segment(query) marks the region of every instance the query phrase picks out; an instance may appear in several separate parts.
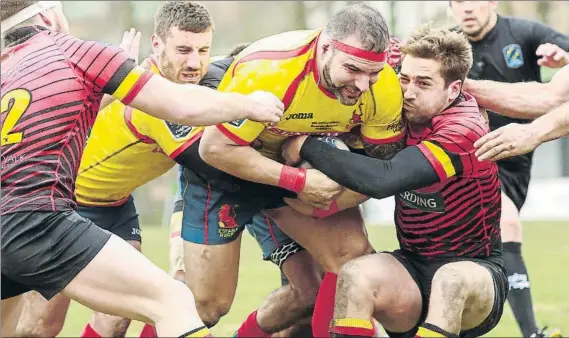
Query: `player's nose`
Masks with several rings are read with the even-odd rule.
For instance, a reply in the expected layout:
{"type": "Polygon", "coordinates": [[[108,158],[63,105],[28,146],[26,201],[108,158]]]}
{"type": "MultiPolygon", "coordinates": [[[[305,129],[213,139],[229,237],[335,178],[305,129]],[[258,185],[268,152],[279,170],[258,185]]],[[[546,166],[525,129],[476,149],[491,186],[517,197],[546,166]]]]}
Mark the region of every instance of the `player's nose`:
{"type": "Polygon", "coordinates": [[[413,86],[411,86],[408,85],[403,87],[403,96],[405,100],[413,100],[417,97],[415,89],[414,91],[412,87],[413,86]]]}
{"type": "Polygon", "coordinates": [[[362,93],[368,90],[370,86],[370,77],[366,75],[362,75],[357,78],[355,82],[355,85],[358,89],[362,93]]]}
{"type": "Polygon", "coordinates": [[[186,61],[186,65],[188,68],[195,69],[199,69],[201,64],[201,61],[198,53],[189,53],[187,58],[186,61]]]}

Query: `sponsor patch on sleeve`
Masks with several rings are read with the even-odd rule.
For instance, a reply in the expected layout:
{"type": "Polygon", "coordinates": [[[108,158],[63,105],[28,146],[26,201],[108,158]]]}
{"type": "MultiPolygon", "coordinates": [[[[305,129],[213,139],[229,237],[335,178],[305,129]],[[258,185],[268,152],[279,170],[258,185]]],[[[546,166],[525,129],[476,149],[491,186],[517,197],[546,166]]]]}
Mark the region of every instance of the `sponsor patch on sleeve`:
{"type": "Polygon", "coordinates": [[[166,121],[164,121],[168,129],[172,136],[176,139],[182,139],[186,137],[191,133],[192,127],[173,123],[166,121]]]}

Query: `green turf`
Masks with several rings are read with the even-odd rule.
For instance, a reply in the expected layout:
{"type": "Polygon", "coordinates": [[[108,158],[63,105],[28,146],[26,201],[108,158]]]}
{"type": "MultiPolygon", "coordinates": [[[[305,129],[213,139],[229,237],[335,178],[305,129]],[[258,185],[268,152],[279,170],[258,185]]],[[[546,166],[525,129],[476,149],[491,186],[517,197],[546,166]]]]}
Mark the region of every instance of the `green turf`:
{"type": "MultiPolygon", "coordinates": [[[[524,225],[524,234],[526,241],[523,247],[526,263],[530,272],[535,307],[540,323],[560,328],[565,332],[569,332],[569,291],[567,284],[569,273],[567,266],[569,259],[569,224],[565,223],[528,223],[524,225]]],[[[235,301],[231,310],[212,331],[216,336],[229,336],[253,309],[254,310],[273,289],[279,286],[280,280],[278,271],[272,264],[260,261],[260,251],[251,237],[244,235],[240,281],[235,301]]],[[[167,228],[145,227],[143,231],[143,252],[155,263],[163,268],[167,268],[167,228]]],[[[60,336],[70,337],[79,335],[90,316],[90,310],[73,302],[65,326],[60,336]]],[[[396,245],[393,227],[369,227],[369,234],[375,247],[383,249],[394,249],[396,245]]],[[[521,337],[509,308],[507,308],[499,325],[487,336],[498,337],[521,337]]],[[[129,336],[137,337],[143,324],[133,323],[128,332],[129,336]]]]}

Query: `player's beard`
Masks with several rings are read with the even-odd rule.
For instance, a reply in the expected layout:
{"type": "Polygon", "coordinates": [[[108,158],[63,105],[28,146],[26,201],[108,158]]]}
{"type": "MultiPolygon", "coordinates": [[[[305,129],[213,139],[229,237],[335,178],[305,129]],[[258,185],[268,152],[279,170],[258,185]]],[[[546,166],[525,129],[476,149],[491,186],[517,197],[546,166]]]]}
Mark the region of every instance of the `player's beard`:
{"type": "Polygon", "coordinates": [[[421,126],[429,124],[431,119],[435,116],[439,114],[446,109],[447,104],[446,97],[441,98],[436,100],[430,99],[429,101],[430,105],[422,105],[415,102],[409,103],[405,103],[403,110],[406,121],[410,124],[413,125],[421,126]]]}
{"type": "Polygon", "coordinates": [[[348,106],[355,105],[359,100],[361,96],[361,92],[356,98],[348,97],[343,94],[342,90],[347,87],[354,91],[360,91],[356,87],[352,86],[335,86],[332,81],[330,73],[331,64],[333,58],[330,58],[328,62],[324,65],[323,70],[323,75],[322,77],[327,89],[339,100],[341,104],[348,106]]]}
{"type": "Polygon", "coordinates": [[[161,71],[167,79],[176,83],[184,84],[187,83],[198,84],[203,77],[203,73],[202,69],[181,68],[177,68],[171,60],[167,56],[165,52],[162,52],[160,56],[160,69],[161,71]],[[182,72],[186,72],[199,73],[199,75],[187,80],[182,77],[182,72]]]}

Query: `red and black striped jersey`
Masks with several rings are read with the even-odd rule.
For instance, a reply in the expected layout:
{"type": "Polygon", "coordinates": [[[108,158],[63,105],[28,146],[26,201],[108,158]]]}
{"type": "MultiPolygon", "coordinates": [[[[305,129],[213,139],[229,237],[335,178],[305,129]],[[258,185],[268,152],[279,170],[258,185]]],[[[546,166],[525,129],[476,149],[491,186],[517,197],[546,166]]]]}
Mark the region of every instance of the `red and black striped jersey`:
{"type": "Polygon", "coordinates": [[[395,218],[398,238],[402,249],[424,257],[489,257],[500,248],[500,226],[501,202],[500,183],[497,173],[497,167],[494,163],[477,161],[474,143],[489,130],[486,121],[479,111],[476,101],[467,94],[463,95],[450,107],[441,114],[432,118],[430,125],[419,129],[410,128],[406,146],[417,146],[426,157],[439,176],[439,183],[425,188],[396,194],[396,205],[395,218]]]}
{"type": "Polygon", "coordinates": [[[120,49],[89,41],[84,41],[69,35],[57,33],[38,26],[29,26],[16,29],[6,36],[6,41],[15,41],[2,51],[1,94],[1,163],[2,195],[0,199],[0,207],[2,215],[15,212],[36,210],[57,211],[74,209],[76,205],[73,196],[75,180],[88,133],[95,120],[103,94],[108,94],[129,104],[152,75],[140,67],[120,49]]]}

